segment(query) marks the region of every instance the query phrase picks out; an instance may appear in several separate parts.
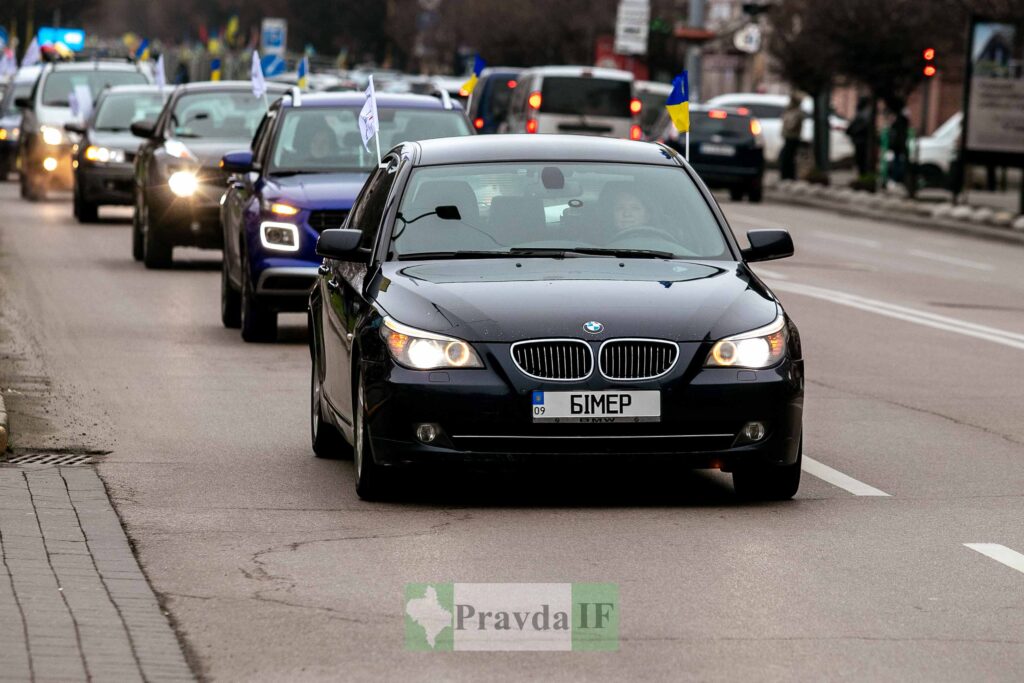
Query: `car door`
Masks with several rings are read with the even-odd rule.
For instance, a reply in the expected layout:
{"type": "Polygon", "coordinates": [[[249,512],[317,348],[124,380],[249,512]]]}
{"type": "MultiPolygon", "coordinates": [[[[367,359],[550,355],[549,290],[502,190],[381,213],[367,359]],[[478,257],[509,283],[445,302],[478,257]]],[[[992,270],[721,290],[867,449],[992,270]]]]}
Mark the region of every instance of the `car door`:
{"type": "MultiPolygon", "coordinates": [[[[352,359],[356,326],[367,305],[363,293],[368,270],[366,264],[333,260],[327,262],[321,272],[325,376],[323,390],[330,404],[343,419],[351,424],[353,396],[352,359]]],[[[399,160],[396,155],[386,156],[381,167],[376,170],[367,181],[355,202],[346,223],[346,228],[362,230],[363,234],[360,246],[371,250],[384,218],[399,170],[399,160]]]]}
{"type": "Polygon", "coordinates": [[[224,258],[227,265],[229,278],[236,287],[241,288],[241,262],[240,245],[244,231],[247,217],[254,209],[258,213],[259,192],[262,170],[265,166],[265,155],[269,140],[272,136],[276,117],[272,110],[262,120],[254,136],[252,145],[254,170],[244,174],[234,174],[228,178],[227,188],[222,208],[222,228],[224,232],[224,258]]]}

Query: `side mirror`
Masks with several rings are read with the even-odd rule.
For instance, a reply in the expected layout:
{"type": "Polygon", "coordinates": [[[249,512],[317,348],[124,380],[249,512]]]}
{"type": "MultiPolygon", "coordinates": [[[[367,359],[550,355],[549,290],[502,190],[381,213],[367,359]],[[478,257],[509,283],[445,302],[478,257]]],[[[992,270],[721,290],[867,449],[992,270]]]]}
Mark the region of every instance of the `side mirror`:
{"type": "Polygon", "coordinates": [[[69,122],[64,124],[65,131],[76,134],[81,135],[85,135],[86,128],[84,124],[76,122],[69,122]]]}
{"type": "Polygon", "coordinates": [[[32,109],[32,99],[29,97],[19,97],[15,99],[15,106],[20,109],[32,109]]]}
{"type": "Polygon", "coordinates": [[[790,235],[786,229],[761,229],[747,231],[747,237],[750,244],[749,248],[742,250],[742,254],[746,262],[755,262],[773,260],[788,257],[794,255],[794,246],[790,235]]]}
{"type": "Polygon", "coordinates": [[[144,120],[131,123],[130,128],[131,132],[134,136],[146,139],[152,139],[156,137],[156,122],[152,120],[144,120]]]}
{"type": "Polygon", "coordinates": [[[325,230],[320,234],[316,246],[316,253],[323,257],[344,261],[365,263],[369,261],[369,251],[365,249],[360,249],[359,244],[363,236],[360,230],[338,228],[325,230]]]}
{"type": "Polygon", "coordinates": [[[226,153],[222,158],[220,165],[223,170],[230,174],[242,174],[247,173],[253,170],[253,153],[249,150],[244,150],[226,153]]]}

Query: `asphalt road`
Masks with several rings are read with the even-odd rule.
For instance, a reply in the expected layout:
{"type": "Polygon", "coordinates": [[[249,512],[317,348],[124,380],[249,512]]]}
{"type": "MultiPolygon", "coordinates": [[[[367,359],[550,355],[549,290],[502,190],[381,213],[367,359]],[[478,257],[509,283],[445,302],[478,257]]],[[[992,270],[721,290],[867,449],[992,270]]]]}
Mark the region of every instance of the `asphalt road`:
{"type": "Polygon", "coordinates": [[[307,436],[308,358],[303,317],[289,317],[279,344],[247,345],[219,323],[219,254],[179,249],[175,270],[149,273],[131,259],[127,211],[101,212],[116,219],[85,227],[73,222],[67,196],[32,205],[18,199],[15,183],[0,185],[0,270],[5,324],[18,324],[25,346],[6,370],[17,447],[64,446],[111,451],[98,466],[149,578],[172,614],[199,674],[216,680],[387,679],[751,679],[1024,680],[1024,566],[1010,567],[1024,548],[1024,249],[780,205],[724,204],[735,228],[786,226],[793,232],[798,256],[759,267],[802,329],[806,359],[805,478],[795,501],[773,504],[739,504],[728,477],[719,473],[597,471],[586,477],[442,477],[412,482],[407,503],[369,504],[356,499],[350,462],[314,459],[307,436]],[[502,582],[592,581],[619,583],[622,614],[620,650],[612,653],[409,653],[403,647],[402,594],[406,582],[502,582]]]}

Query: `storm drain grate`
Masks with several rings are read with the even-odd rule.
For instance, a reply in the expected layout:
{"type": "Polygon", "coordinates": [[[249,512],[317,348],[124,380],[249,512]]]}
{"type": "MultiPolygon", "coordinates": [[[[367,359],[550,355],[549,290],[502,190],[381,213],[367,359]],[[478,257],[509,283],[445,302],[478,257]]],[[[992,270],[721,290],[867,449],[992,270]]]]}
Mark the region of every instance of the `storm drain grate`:
{"type": "Polygon", "coordinates": [[[95,463],[93,454],[83,453],[34,453],[11,454],[7,460],[7,464],[14,465],[56,465],[63,466],[87,465],[95,463]]]}

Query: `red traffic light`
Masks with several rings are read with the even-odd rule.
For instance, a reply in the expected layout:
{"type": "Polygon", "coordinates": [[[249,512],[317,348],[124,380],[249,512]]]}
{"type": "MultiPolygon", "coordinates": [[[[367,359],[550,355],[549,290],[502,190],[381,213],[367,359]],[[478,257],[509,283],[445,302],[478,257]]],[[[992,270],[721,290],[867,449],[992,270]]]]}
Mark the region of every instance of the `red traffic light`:
{"type": "Polygon", "coordinates": [[[937,72],[937,68],[933,65],[929,64],[923,68],[923,72],[926,77],[933,77],[937,72]]]}
{"type": "Polygon", "coordinates": [[[923,58],[928,61],[934,60],[936,52],[934,48],[926,48],[923,52],[923,58]]]}

